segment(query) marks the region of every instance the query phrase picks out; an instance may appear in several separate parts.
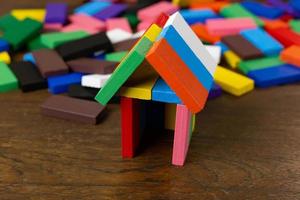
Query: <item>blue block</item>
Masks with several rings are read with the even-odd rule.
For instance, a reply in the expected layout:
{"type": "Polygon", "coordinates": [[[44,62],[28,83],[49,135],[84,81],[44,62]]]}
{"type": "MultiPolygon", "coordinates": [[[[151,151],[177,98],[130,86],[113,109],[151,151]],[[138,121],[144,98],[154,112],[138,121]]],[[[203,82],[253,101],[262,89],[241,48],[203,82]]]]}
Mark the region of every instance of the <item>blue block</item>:
{"type": "Polygon", "coordinates": [[[252,13],[259,16],[271,19],[275,19],[279,17],[284,14],[284,10],[278,7],[273,6],[269,6],[261,3],[255,2],[245,1],[247,2],[241,2],[241,5],[246,9],[252,13]]]}
{"type": "Polygon", "coordinates": [[[292,83],[298,81],[300,81],[300,68],[297,67],[289,64],[285,64],[274,67],[251,71],[247,75],[255,81],[256,86],[261,87],[268,87],[272,86],[277,85],[292,83]]]}
{"type": "Polygon", "coordinates": [[[227,51],[230,49],[225,45],[225,44],[221,42],[218,42],[214,44],[221,47],[221,51],[222,55],[227,51]]]}
{"type": "Polygon", "coordinates": [[[283,48],[283,46],[276,40],[266,32],[263,30],[259,28],[255,29],[252,29],[241,31],[241,35],[247,40],[250,42],[262,52],[266,55],[268,56],[272,56],[277,55],[280,53],[283,48]]]}
{"type": "Polygon", "coordinates": [[[159,78],[156,82],[153,88],[152,89],[152,99],[153,101],[157,101],[166,103],[170,103],[181,104],[181,100],[180,100],[172,89],[167,85],[163,79],[159,78]]]}
{"type": "Polygon", "coordinates": [[[213,81],[213,77],[190,48],[185,42],[183,39],[177,32],[173,26],[169,26],[165,28],[164,28],[161,34],[160,34],[159,38],[163,38],[167,40],[167,41],[173,48],[179,56],[189,68],[192,72],[197,78],[207,91],[209,91],[212,85],[213,81]]]}
{"type": "Polygon", "coordinates": [[[105,52],[103,51],[99,53],[93,53],[95,54],[90,57],[100,60],[105,60],[105,52]]]}
{"type": "Polygon", "coordinates": [[[0,38],[0,52],[5,51],[9,51],[9,43],[5,40],[0,38]]]}
{"type": "Polygon", "coordinates": [[[300,11],[300,1],[298,0],[289,0],[289,3],[296,11],[300,11]]]}
{"type": "Polygon", "coordinates": [[[109,2],[103,2],[96,1],[92,2],[86,3],[79,7],[78,7],[73,11],[76,13],[83,13],[89,15],[93,15],[103,10],[112,4],[109,2]]]}
{"type": "Polygon", "coordinates": [[[53,76],[48,78],[48,85],[49,91],[53,94],[58,94],[67,92],[68,88],[69,85],[80,84],[81,84],[81,78],[83,74],[81,73],[70,73],[68,74],[53,76]]]}
{"type": "Polygon", "coordinates": [[[186,9],[185,10],[181,10],[180,12],[183,17],[187,22],[188,24],[192,24],[201,22],[204,23],[207,19],[218,18],[220,17],[213,11],[209,9],[194,10],[190,10],[186,9]]]}
{"type": "Polygon", "coordinates": [[[33,53],[27,53],[23,55],[23,61],[27,61],[32,63],[35,64],[36,64],[35,60],[32,54],[33,53]]]}

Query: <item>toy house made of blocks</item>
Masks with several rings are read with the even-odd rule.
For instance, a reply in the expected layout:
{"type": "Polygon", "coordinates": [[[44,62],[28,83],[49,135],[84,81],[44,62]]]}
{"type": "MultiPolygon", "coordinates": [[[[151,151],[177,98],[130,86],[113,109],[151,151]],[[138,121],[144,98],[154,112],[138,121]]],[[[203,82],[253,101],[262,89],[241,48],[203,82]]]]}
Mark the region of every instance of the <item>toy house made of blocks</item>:
{"type": "Polygon", "coordinates": [[[122,152],[122,157],[133,157],[139,144],[139,138],[140,132],[139,128],[140,119],[139,102],[142,100],[163,102],[167,104],[176,104],[175,130],[173,148],[172,164],[179,166],[183,166],[187,152],[192,132],[193,115],[202,110],[206,102],[209,91],[213,83],[213,75],[217,64],[202,43],[190,28],[178,11],[177,13],[170,16],[162,15],[150,26],[139,40],[121,62],[112,75],[96,96],[96,100],[100,103],[104,105],[117,93],[121,96],[122,152]]]}

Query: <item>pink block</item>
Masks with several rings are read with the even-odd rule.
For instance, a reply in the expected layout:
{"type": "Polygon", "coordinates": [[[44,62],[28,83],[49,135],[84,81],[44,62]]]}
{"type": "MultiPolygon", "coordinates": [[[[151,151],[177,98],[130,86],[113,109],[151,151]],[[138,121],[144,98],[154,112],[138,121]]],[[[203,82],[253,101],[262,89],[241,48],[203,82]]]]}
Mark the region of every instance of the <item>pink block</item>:
{"type": "Polygon", "coordinates": [[[111,18],[106,21],[106,27],[108,31],[111,30],[118,28],[128,32],[131,33],[132,33],[132,31],[129,23],[127,19],[128,18],[111,18]]]}
{"type": "Polygon", "coordinates": [[[192,114],[186,106],[178,104],[177,107],[176,114],[175,129],[174,138],[173,149],[172,164],[175,165],[179,166],[183,166],[186,158],[187,153],[189,146],[191,133],[192,114]]]}
{"type": "Polygon", "coordinates": [[[79,26],[89,27],[91,29],[96,29],[100,31],[104,31],[106,28],[105,23],[102,21],[96,18],[83,14],[74,14],[69,17],[70,21],[74,24],[81,25],[79,26]]]}
{"type": "Polygon", "coordinates": [[[63,26],[61,23],[47,23],[43,25],[44,30],[49,31],[60,31],[63,26]]]}
{"type": "Polygon", "coordinates": [[[229,35],[236,34],[245,29],[252,29],[257,27],[256,24],[253,19],[249,18],[229,18],[225,19],[208,19],[206,22],[206,26],[209,33],[213,35],[220,36],[224,36],[229,35]]]}
{"type": "Polygon", "coordinates": [[[151,21],[142,21],[144,22],[140,22],[137,27],[137,31],[139,32],[140,31],[147,30],[150,26],[152,23],[151,21]]]}
{"type": "Polygon", "coordinates": [[[67,32],[82,31],[86,31],[87,33],[94,34],[100,32],[98,29],[94,29],[90,27],[80,26],[76,24],[70,24],[64,27],[59,31],[63,32],[67,32]]]}
{"type": "Polygon", "coordinates": [[[177,11],[180,8],[170,2],[162,1],[142,9],[138,11],[138,19],[142,21],[148,20],[154,20],[162,13],[166,13],[164,14],[170,15],[177,11]]]}

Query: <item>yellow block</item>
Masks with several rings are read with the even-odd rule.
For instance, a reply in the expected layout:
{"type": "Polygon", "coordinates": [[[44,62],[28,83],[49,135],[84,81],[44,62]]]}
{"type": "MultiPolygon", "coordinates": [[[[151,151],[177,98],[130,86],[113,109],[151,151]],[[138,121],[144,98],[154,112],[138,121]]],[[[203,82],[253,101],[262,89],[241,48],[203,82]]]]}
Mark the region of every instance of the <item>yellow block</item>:
{"type": "Polygon", "coordinates": [[[162,30],[160,27],[155,24],[152,24],[149,29],[145,32],[144,37],[145,37],[151,41],[151,42],[155,42],[157,37],[158,37],[162,30]]]}
{"type": "Polygon", "coordinates": [[[240,61],[241,61],[240,57],[233,52],[234,51],[229,50],[225,52],[224,55],[225,59],[229,65],[230,67],[235,69],[237,68],[240,61]]]}
{"type": "Polygon", "coordinates": [[[217,66],[214,76],[214,79],[217,84],[225,91],[231,94],[236,96],[240,96],[254,89],[254,81],[251,79],[225,68],[220,66],[217,66]]]}
{"type": "Polygon", "coordinates": [[[152,89],[154,86],[158,77],[158,75],[153,69],[147,62],[148,61],[144,61],[136,70],[126,82],[120,90],[120,95],[126,97],[139,99],[146,100],[151,100],[152,98],[152,89]]]}
{"type": "Polygon", "coordinates": [[[10,64],[11,63],[11,59],[9,54],[8,53],[4,51],[5,52],[0,52],[0,62],[5,62],[3,63],[10,64]]]}
{"type": "Polygon", "coordinates": [[[19,20],[24,20],[26,18],[30,18],[38,21],[43,22],[45,17],[46,12],[45,9],[13,9],[11,12],[11,14],[19,20]]]}

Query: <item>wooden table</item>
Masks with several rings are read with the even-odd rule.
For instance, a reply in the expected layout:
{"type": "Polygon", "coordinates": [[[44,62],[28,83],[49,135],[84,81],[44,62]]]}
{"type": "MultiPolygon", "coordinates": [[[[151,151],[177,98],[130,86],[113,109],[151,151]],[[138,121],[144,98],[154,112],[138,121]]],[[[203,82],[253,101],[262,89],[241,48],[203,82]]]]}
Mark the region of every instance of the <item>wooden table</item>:
{"type": "MultiPolygon", "coordinates": [[[[88,125],[45,117],[40,114],[39,106],[49,95],[46,90],[23,94],[19,91],[0,94],[0,200],[14,200],[41,199],[52,200],[65,199],[69,200],[80,199],[147,199],[151,200],[164,199],[236,199],[241,200],[280,199],[295,200],[300,198],[300,85],[295,84],[267,89],[257,89],[248,95],[238,98],[226,94],[215,100],[209,101],[204,111],[198,115],[196,132],[193,136],[187,158],[186,165],[182,168],[171,166],[172,134],[168,132],[156,134],[139,156],[131,160],[122,160],[120,156],[120,115],[118,105],[109,105],[107,118],[100,124],[96,126],[88,125]]],[[[31,7],[44,5],[44,1],[24,0],[0,2],[1,13],[13,7],[31,7]]],[[[75,5],[79,1],[68,1],[75,5]]]]}

